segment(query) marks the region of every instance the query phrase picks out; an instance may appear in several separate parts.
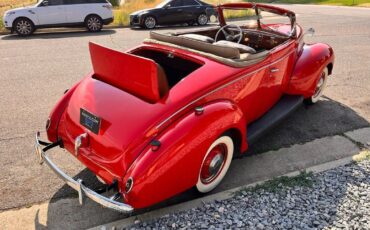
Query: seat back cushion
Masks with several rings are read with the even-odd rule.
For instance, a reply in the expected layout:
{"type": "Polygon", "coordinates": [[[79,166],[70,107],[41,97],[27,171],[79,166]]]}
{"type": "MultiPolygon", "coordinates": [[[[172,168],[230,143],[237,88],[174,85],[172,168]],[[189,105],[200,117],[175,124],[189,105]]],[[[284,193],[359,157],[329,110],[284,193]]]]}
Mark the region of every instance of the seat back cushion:
{"type": "Polygon", "coordinates": [[[215,40],[213,38],[206,36],[195,34],[182,34],[184,35],[179,35],[179,37],[183,37],[193,39],[199,41],[205,42],[207,43],[211,43],[211,44],[215,42],[215,40]]]}
{"type": "Polygon", "coordinates": [[[228,47],[237,48],[240,52],[241,53],[245,53],[256,54],[256,50],[254,48],[241,44],[234,42],[232,42],[224,40],[221,40],[214,43],[212,44],[217,46],[228,47]]]}

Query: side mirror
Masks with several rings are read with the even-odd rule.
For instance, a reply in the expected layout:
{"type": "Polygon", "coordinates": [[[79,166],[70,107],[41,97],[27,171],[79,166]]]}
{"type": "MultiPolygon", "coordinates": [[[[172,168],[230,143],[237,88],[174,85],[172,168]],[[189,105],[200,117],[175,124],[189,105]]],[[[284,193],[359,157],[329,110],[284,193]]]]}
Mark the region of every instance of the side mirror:
{"type": "Polygon", "coordinates": [[[168,5],[165,5],[164,9],[168,9],[172,6],[170,4],[166,4],[168,5]]]}
{"type": "Polygon", "coordinates": [[[315,34],[315,29],[314,28],[310,28],[306,31],[305,31],[304,35],[307,36],[305,35],[312,36],[315,34]]]}
{"type": "Polygon", "coordinates": [[[48,0],[44,0],[41,4],[41,6],[48,6],[49,5],[48,0]]]}

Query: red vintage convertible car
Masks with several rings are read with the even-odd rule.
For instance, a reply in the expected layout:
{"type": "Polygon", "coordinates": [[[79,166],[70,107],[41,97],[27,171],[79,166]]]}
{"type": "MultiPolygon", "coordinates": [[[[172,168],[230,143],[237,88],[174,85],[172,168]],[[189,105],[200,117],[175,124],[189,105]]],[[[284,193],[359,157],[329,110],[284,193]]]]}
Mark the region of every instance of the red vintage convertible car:
{"type": "Polygon", "coordinates": [[[150,33],[150,37],[137,47],[126,52],[116,51],[90,42],[90,49],[93,72],[67,91],[52,111],[46,125],[49,142],[40,141],[40,132],[36,136],[36,151],[41,163],[46,162],[49,167],[70,186],[78,192],[81,204],[86,196],[106,207],[125,212],[153,205],[193,187],[202,193],[209,192],[219,184],[227,172],[234,156],[245,153],[249,145],[304,102],[311,103],[317,102],[333,69],[334,55],[331,47],[323,43],[305,44],[302,28],[297,24],[295,14],[291,11],[268,5],[249,3],[231,3],[218,6],[219,26],[203,28],[191,31],[176,33],[150,33]],[[51,161],[46,152],[56,146],[66,149],[95,174],[107,186],[106,190],[112,189],[115,193],[109,197],[91,189],[80,180],[75,180],[63,172],[51,161]],[[235,19],[227,11],[244,11],[254,22],[235,19]],[[262,14],[284,16],[288,23],[274,23],[274,16],[270,22],[262,14]]]}

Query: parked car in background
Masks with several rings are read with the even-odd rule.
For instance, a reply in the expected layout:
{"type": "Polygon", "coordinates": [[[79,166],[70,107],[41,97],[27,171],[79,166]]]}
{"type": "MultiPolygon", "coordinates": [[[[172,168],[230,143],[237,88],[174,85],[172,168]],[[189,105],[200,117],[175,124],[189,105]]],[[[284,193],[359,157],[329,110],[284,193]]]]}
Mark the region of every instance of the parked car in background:
{"type": "Polygon", "coordinates": [[[36,29],[40,28],[63,27],[76,27],[83,26],[92,32],[98,32],[104,27],[102,26],[113,22],[113,16],[112,5],[106,0],[43,0],[32,6],[13,9],[5,12],[3,20],[6,28],[17,33],[22,36],[27,36],[32,34],[36,29]]]}
{"type": "Polygon", "coordinates": [[[209,10],[213,11],[214,6],[203,2],[199,0],[166,0],[161,3],[154,8],[150,9],[146,9],[134,12],[130,16],[130,26],[133,27],[138,26],[143,28],[152,29],[159,25],[171,25],[185,23],[189,25],[197,24],[200,25],[206,25],[209,20],[209,10]]]}

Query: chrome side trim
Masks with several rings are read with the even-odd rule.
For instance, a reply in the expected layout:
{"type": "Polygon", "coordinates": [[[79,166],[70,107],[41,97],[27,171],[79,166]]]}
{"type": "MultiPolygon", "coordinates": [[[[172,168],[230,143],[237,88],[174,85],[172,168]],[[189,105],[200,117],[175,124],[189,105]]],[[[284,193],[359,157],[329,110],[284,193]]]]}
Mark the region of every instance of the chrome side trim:
{"type": "Polygon", "coordinates": [[[50,159],[42,147],[40,143],[40,133],[38,132],[35,138],[35,150],[38,157],[40,161],[40,163],[45,162],[54,172],[58,177],[62,179],[65,183],[78,192],[79,198],[79,203],[83,206],[85,196],[105,207],[121,212],[126,213],[130,213],[135,209],[129,205],[124,203],[118,202],[114,199],[110,199],[99,194],[84,185],[82,179],[75,180],[69,176],[57,167],[50,159]]]}
{"type": "Polygon", "coordinates": [[[294,50],[293,50],[282,57],[266,66],[262,67],[247,74],[241,76],[207,93],[194,100],[183,107],[164,120],[154,128],[158,129],[174,117],[197,102],[206,97],[234,83],[248,76],[252,75],[261,70],[269,67],[279,62],[290,55],[296,51],[294,50]]]}

